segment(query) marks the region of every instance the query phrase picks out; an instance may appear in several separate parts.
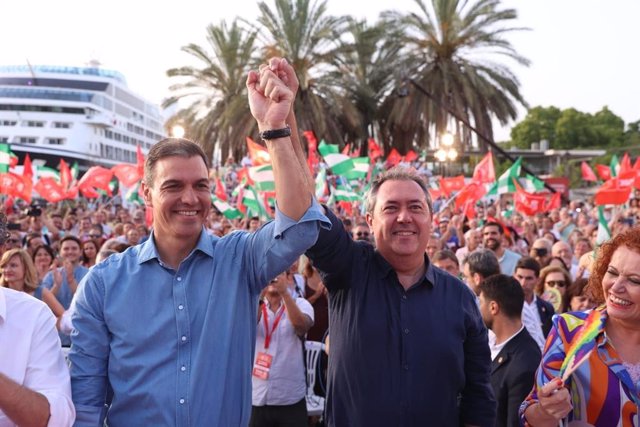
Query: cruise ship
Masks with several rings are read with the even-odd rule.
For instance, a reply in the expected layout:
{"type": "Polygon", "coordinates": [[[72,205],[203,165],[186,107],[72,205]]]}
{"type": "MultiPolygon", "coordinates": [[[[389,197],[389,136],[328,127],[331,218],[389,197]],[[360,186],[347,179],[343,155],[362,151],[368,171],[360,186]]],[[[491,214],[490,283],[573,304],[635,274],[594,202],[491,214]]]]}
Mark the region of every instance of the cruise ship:
{"type": "Polygon", "coordinates": [[[121,163],[135,163],[138,144],[144,154],[155,143],[164,138],[163,121],[159,107],[137,95],[128,88],[124,76],[119,72],[100,68],[98,63],[94,61],[86,67],[31,65],[0,66],[0,142],[8,143],[21,162],[28,152],[34,165],[57,168],[61,157],[70,165],[77,161],[81,171],[95,165],[109,167],[121,163]]]}

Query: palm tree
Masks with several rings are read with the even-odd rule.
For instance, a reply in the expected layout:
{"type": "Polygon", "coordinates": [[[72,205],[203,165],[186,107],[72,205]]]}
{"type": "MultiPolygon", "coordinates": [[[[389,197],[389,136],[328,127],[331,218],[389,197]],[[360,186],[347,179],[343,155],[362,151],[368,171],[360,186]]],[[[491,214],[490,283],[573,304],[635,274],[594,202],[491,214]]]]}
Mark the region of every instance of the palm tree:
{"type": "Polygon", "coordinates": [[[275,0],[275,7],[273,11],[264,1],[258,4],[261,14],[258,19],[261,26],[261,33],[264,39],[264,57],[279,56],[287,58],[295,69],[300,84],[294,108],[300,130],[313,130],[319,139],[324,138],[333,143],[339,143],[345,138],[340,119],[341,113],[352,114],[353,106],[344,105],[342,94],[334,85],[330,77],[331,61],[334,56],[344,18],[328,16],[326,10],[327,6],[326,1],[316,2],[309,0],[275,0]]]}
{"type": "MultiPolygon", "coordinates": [[[[404,37],[407,73],[424,87],[439,104],[447,106],[472,124],[486,137],[493,138],[491,118],[496,118],[502,125],[517,117],[516,104],[527,105],[519,91],[519,81],[507,66],[493,60],[497,57],[505,57],[527,67],[529,61],[517,53],[503,35],[522,28],[512,28],[505,26],[518,16],[514,9],[498,10],[500,0],[432,0],[429,6],[422,0],[415,0],[421,13],[402,14],[395,12],[386,12],[383,17],[398,26],[406,29],[404,37]]],[[[460,127],[446,110],[438,106],[423,94],[412,90],[406,98],[389,97],[382,106],[389,118],[384,123],[384,137],[391,139],[394,145],[404,151],[417,140],[419,147],[429,143],[429,139],[446,131],[449,125],[460,127]]],[[[468,130],[462,130],[466,143],[470,141],[468,130]]]]}
{"type": "Polygon", "coordinates": [[[255,121],[251,116],[247,100],[245,81],[249,69],[257,67],[257,60],[254,56],[257,35],[255,31],[247,31],[235,19],[229,26],[223,21],[216,26],[210,24],[207,28],[207,47],[202,47],[196,44],[189,44],[181,49],[191,55],[201,63],[200,67],[186,66],[167,70],[167,76],[181,80],[169,88],[173,94],[162,103],[164,107],[172,106],[182,100],[190,104],[180,109],[166,122],[169,129],[175,124],[181,124],[185,129],[188,137],[201,143],[207,154],[211,156],[216,147],[220,147],[222,159],[226,159],[230,153],[237,159],[245,152],[245,137],[255,131],[255,121]]]}
{"type": "Polygon", "coordinates": [[[356,141],[366,148],[365,143],[369,137],[374,137],[378,132],[378,119],[382,99],[394,88],[394,71],[399,67],[398,62],[401,47],[398,34],[394,35],[391,29],[381,21],[373,25],[368,25],[367,22],[348,18],[346,30],[339,49],[333,60],[336,69],[332,74],[335,86],[342,88],[345,96],[344,102],[355,107],[356,116],[344,115],[342,120],[348,140],[356,141]]]}

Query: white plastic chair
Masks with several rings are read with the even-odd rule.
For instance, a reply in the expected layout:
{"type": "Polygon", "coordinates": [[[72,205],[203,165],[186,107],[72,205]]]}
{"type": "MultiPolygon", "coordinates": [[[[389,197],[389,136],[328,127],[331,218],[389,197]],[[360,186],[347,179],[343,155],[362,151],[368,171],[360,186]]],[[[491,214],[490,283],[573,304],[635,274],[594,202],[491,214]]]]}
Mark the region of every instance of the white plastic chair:
{"type": "Polygon", "coordinates": [[[323,414],[325,399],[322,397],[314,394],[314,389],[316,378],[316,373],[317,367],[321,354],[325,347],[324,343],[313,341],[305,341],[305,350],[306,366],[307,384],[306,403],[308,416],[317,416],[323,414]]]}

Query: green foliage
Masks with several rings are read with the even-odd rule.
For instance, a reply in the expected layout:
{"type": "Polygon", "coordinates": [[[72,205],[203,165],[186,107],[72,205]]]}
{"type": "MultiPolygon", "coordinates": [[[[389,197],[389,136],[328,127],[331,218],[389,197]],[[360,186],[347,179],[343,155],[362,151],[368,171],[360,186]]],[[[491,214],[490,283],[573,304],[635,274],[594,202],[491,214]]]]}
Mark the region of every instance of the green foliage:
{"type": "Polygon", "coordinates": [[[512,128],[511,133],[511,146],[524,149],[530,148],[532,143],[536,143],[544,140],[551,141],[555,141],[556,124],[561,115],[561,110],[553,106],[547,107],[538,106],[529,110],[528,114],[524,119],[512,128]]]}

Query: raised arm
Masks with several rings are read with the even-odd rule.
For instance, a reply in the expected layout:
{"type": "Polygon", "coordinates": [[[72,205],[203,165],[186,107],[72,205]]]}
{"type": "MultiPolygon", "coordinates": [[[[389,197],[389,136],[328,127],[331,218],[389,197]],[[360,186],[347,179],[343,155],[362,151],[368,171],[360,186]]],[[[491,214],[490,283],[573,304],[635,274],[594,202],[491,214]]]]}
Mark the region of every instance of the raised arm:
{"type": "MultiPolygon", "coordinates": [[[[309,190],[307,174],[300,167],[299,160],[290,137],[286,136],[265,141],[271,157],[276,189],[276,196],[279,208],[282,213],[296,221],[300,219],[311,205],[312,195],[309,190]]],[[[270,66],[262,66],[259,72],[250,71],[246,83],[248,89],[250,109],[258,124],[259,132],[286,128],[293,101],[293,94],[270,66]]]]}

